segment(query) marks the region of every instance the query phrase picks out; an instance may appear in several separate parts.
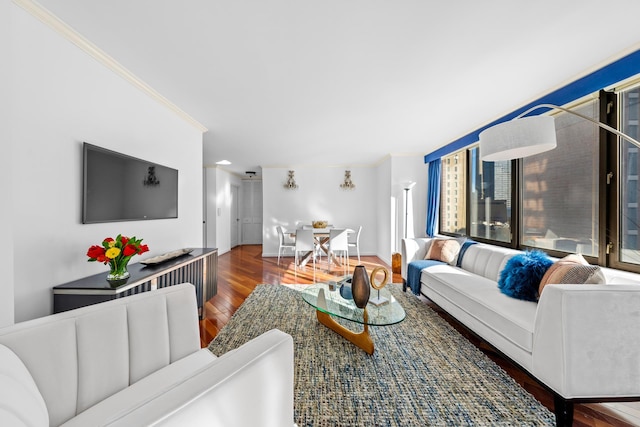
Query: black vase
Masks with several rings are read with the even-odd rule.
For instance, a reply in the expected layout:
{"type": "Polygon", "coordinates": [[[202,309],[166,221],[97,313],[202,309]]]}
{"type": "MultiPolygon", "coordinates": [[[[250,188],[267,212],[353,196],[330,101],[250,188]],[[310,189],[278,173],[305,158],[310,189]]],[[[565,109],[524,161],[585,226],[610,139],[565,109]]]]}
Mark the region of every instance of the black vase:
{"type": "Polygon", "coordinates": [[[363,308],[367,305],[370,295],[370,280],[365,268],[362,264],[355,267],[354,272],[352,278],[352,283],[351,285],[353,298],[356,306],[359,308],[363,308]]]}

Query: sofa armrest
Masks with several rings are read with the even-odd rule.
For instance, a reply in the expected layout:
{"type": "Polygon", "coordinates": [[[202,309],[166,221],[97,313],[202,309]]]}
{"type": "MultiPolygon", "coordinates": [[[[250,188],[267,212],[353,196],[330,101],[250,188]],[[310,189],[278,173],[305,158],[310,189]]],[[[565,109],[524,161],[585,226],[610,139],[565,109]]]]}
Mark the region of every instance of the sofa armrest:
{"type": "Polygon", "coordinates": [[[640,397],[640,285],[606,285],[549,285],[545,287],[539,302],[535,320],[532,356],[532,373],[539,379],[565,399],[577,398],[640,397]]]}
{"type": "Polygon", "coordinates": [[[401,276],[406,282],[407,276],[407,266],[411,261],[424,259],[430,244],[432,238],[402,238],[401,257],[401,276]]]}
{"type": "Polygon", "coordinates": [[[219,357],[174,387],[167,390],[152,400],[116,415],[107,425],[116,426],[148,425],[169,426],[202,425],[247,426],[253,425],[276,426],[294,425],[293,396],[294,379],[293,340],[291,336],[274,328],[240,347],[219,357]]]}

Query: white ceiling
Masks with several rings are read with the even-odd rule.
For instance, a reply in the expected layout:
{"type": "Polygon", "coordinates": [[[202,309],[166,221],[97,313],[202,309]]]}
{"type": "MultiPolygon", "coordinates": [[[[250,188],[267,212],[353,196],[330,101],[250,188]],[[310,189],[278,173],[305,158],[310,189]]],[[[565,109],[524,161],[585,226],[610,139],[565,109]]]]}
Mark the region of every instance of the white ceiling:
{"type": "Polygon", "coordinates": [[[83,0],[42,0],[38,2],[210,130],[204,136],[204,166],[226,158],[234,164],[225,168],[234,172],[261,171],[260,167],[351,166],[374,164],[389,155],[425,154],[602,65],[637,47],[640,40],[640,1],[636,0],[439,0],[83,0]],[[604,20],[610,23],[605,35],[604,20]]]}

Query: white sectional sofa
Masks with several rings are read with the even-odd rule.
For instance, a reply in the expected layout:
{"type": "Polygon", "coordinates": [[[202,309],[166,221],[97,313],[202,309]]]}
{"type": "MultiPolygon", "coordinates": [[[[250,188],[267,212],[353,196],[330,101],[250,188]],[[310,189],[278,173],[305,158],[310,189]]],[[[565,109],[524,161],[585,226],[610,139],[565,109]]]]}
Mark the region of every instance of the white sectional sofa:
{"type": "Polygon", "coordinates": [[[172,426],[201,425],[239,426],[293,426],[293,342],[291,336],[274,329],[236,349],[219,357],[200,347],[199,329],[194,285],[186,283],[36,319],[0,329],[0,426],[142,426],[153,425],[172,426]]]}
{"type": "MultiPolygon", "coordinates": [[[[420,292],[519,365],[554,393],[557,425],[572,425],[573,403],[581,401],[605,401],[630,398],[640,401],[640,275],[613,269],[602,268],[607,283],[599,285],[551,284],[545,287],[538,302],[525,301],[502,294],[497,285],[500,273],[509,259],[520,251],[480,243],[468,247],[461,259],[460,268],[453,263],[440,263],[424,268],[420,273],[420,292]]],[[[424,258],[433,239],[429,238],[403,239],[401,272],[404,282],[407,278],[408,263],[424,258]]]]}

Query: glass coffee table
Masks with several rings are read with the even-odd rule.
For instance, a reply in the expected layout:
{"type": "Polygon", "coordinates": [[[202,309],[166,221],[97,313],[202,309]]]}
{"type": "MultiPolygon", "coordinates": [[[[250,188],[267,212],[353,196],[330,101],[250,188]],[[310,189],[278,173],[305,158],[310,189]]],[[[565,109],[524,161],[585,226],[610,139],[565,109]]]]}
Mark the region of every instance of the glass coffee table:
{"type": "Polygon", "coordinates": [[[378,290],[371,289],[371,299],[364,309],[356,307],[353,299],[345,299],[340,294],[340,283],[332,289],[328,283],[318,283],[313,285],[303,287],[301,291],[304,301],[315,308],[318,321],[334,331],[369,354],[374,354],[374,344],[368,330],[368,326],[387,326],[399,323],[405,318],[405,311],[389,290],[385,288],[378,290]],[[347,320],[364,326],[364,330],[360,332],[354,332],[338,323],[332,316],[347,320]],[[371,300],[379,296],[382,300],[386,298],[387,301],[379,305],[372,304],[371,300]]]}

